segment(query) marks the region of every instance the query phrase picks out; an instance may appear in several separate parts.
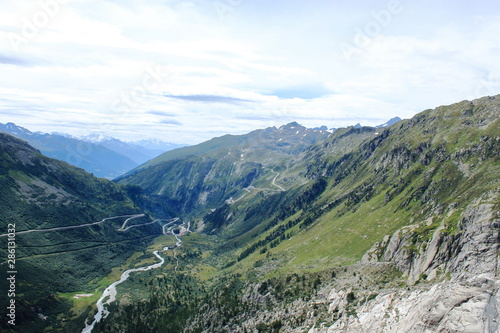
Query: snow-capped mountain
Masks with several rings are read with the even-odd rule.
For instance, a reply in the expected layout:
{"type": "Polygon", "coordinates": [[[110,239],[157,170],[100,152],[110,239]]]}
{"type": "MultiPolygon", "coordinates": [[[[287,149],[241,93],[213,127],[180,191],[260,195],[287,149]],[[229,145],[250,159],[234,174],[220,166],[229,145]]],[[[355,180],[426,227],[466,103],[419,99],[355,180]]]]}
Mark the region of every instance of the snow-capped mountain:
{"type": "Polygon", "coordinates": [[[0,124],[0,131],[8,133],[14,135],[33,135],[33,132],[32,132],[25,128],[17,125],[11,122],[10,122],[6,124],[0,124]]]}
{"type": "Polygon", "coordinates": [[[112,178],[119,176],[124,172],[146,162],[151,159],[169,150],[186,146],[182,144],[176,144],[162,141],[158,139],[148,139],[132,142],[126,142],[112,137],[102,132],[93,132],[84,136],[78,137],[65,133],[57,132],[53,132],[49,134],[42,132],[32,132],[25,128],[10,122],[6,124],[0,124],[0,131],[7,133],[27,141],[33,146],[49,157],[60,159],[69,163],[83,168],[99,177],[112,178]],[[114,169],[109,169],[113,166],[114,169]]]}
{"type": "Polygon", "coordinates": [[[101,143],[101,142],[114,139],[114,138],[111,137],[106,135],[102,132],[91,132],[90,134],[85,136],[81,136],[80,139],[88,142],[97,143],[101,143]]]}
{"type": "Polygon", "coordinates": [[[165,142],[154,138],[137,141],[123,141],[107,135],[102,132],[93,132],[88,135],[80,137],[81,140],[101,145],[111,150],[128,157],[139,165],[169,150],[185,146],[187,145],[165,142]]]}
{"type": "Polygon", "coordinates": [[[26,141],[45,155],[49,157],[61,160],[90,172],[99,177],[113,179],[140,164],[131,159],[127,156],[114,151],[100,144],[82,140],[67,134],[57,133],[48,134],[41,132],[32,132],[29,130],[13,123],[0,124],[0,131],[4,132],[26,141]]]}
{"type": "Polygon", "coordinates": [[[174,149],[187,146],[186,144],[179,144],[168,142],[163,141],[155,138],[149,138],[151,139],[146,139],[132,142],[128,142],[131,144],[140,146],[153,151],[159,151],[163,152],[174,149]]]}
{"type": "MultiPolygon", "coordinates": [[[[374,127],[376,128],[383,128],[388,127],[402,120],[401,118],[396,116],[392,118],[383,124],[381,124],[374,127]]],[[[322,130],[327,131],[331,133],[338,129],[336,128],[328,128],[328,127],[323,125],[323,126],[312,128],[314,130],[322,130]]],[[[356,124],[351,126],[354,128],[360,128],[364,126],[359,123],[356,124]]]]}
{"type": "MultiPolygon", "coordinates": [[[[72,135],[66,133],[60,132],[51,132],[50,135],[60,136],[73,139],[78,139],[78,138],[72,135]]],[[[45,133],[37,131],[36,134],[41,134],[41,135],[45,134],[45,133]]]]}

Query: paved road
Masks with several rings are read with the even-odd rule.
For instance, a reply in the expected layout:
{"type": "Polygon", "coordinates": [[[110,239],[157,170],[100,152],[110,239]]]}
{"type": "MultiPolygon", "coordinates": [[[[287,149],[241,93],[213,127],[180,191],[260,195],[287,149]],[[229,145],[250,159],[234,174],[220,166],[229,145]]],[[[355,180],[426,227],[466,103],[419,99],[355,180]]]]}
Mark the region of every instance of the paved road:
{"type": "Polygon", "coordinates": [[[275,173],[276,173],[276,175],[273,180],[272,182],[272,186],[273,185],[278,188],[282,191],[285,191],[285,189],[279,185],[275,183],[277,182],[276,181],[277,177],[281,174],[280,173],[273,170],[270,170],[275,173]]]}
{"type": "MultiPolygon", "coordinates": [[[[145,214],[137,214],[133,215],[129,215],[117,216],[105,218],[100,221],[91,223],[84,224],[71,226],[67,226],[45,229],[36,229],[17,232],[16,231],[15,235],[19,235],[28,233],[39,232],[43,232],[58,231],[67,230],[85,227],[91,226],[103,223],[104,221],[120,218],[128,217],[130,218],[125,221],[126,222],[131,219],[145,216],[145,214]]],[[[0,237],[5,237],[9,234],[2,234],[0,237]]]]}
{"type": "MultiPolygon", "coordinates": [[[[280,173],[275,171],[271,169],[270,171],[271,171],[277,175],[273,178],[273,179],[271,184],[276,187],[282,192],[286,191],[286,189],[276,183],[276,179],[279,177],[280,173]]],[[[268,190],[269,191],[278,192],[278,190],[270,189],[272,188],[257,188],[253,186],[249,186],[245,188],[242,189],[244,190],[250,193],[252,193],[250,189],[260,191],[264,191],[268,190]]],[[[236,200],[231,197],[225,201],[228,205],[231,205],[243,199],[246,195],[246,193],[240,197],[236,200]]]]}

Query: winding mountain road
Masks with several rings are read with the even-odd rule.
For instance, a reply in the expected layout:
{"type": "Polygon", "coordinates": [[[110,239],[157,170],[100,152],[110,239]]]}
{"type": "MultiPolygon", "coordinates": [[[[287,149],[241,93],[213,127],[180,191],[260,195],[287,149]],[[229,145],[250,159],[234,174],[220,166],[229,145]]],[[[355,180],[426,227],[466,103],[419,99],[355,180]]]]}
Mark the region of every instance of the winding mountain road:
{"type": "MultiPolygon", "coordinates": [[[[85,322],[85,326],[81,333],[90,333],[96,324],[109,315],[109,312],[105,306],[115,301],[117,292],[116,287],[128,279],[131,273],[139,271],[146,271],[160,267],[164,264],[165,259],[159,255],[158,250],[151,253],[153,253],[160,261],[160,262],[147,266],[129,269],[123,272],[120,279],[109,286],[105,289],[102,295],[97,302],[97,311],[91,324],[85,322]]],[[[103,223],[110,220],[121,218],[127,218],[117,231],[124,232],[132,228],[138,227],[160,222],[165,220],[160,219],[140,224],[128,226],[127,225],[131,220],[145,216],[145,214],[134,214],[130,215],[125,215],[109,217],[105,218],[100,221],[78,225],[41,229],[35,229],[16,232],[13,234],[18,235],[37,232],[47,232],[62,231],[93,226],[103,223]]],[[[175,246],[178,247],[182,246],[182,241],[178,235],[172,231],[175,226],[174,223],[180,220],[180,218],[174,218],[162,226],[162,231],[164,235],[173,234],[177,241],[175,246]]],[[[189,221],[186,228],[182,225],[180,234],[183,235],[190,231],[190,224],[189,221]]],[[[177,272],[179,261],[174,248],[174,257],[176,258],[177,262],[175,269],[177,272]]],[[[6,237],[10,234],[1,234],[0,237],[6,237]]]]}
{"type": "Polygon", "coordinates": [[[283,187],[277,184],[276,185],[276,180],[278,176],[279,178],[280,173],[273,170],[270,170],[274,173],[276,173],[276,175],[273,180],[272,183],[272,185],[280,189],[280,191],[286,191],[283,187]]]}
{"type": "MultiPolygon", "coordinates": [[[[126,231],[132,228],[138,227],[151,224],[161,222],[166,220],[163,219],[157,219],[153,221],[145,223],[133,225],[131,226],[125,227],[128,222],[137,217],[131,217],[126,220],[125,220],[123,224],[117,231],[126,231]]],[[[179,220],[179,218],[175,218],[170,221],[167,224],[173,223],[179,220]]]]}
{"type": "MultiPolygon", "coordinates": [[[[280,176],[280,173],[275,171],[271,168],[270,171],[276,174],[271,183],[273,186],[278,188],[280,190],[277,190],[269,188],[257,188],[253,186],[249,186],[242,189],[250,193],[252,193],[250,189],[260,191],[284,192],[286,189],[276,183],[277,178],[280,176]]],[[[247,194],[246,192],[245,194],[243,194],[237,199],[236,200],[232,197],[226,200],[225,202],[229,205],[235,204],[237,202],[243,199],[247,194]]]]}
{"type": "MultiPolygon", "coordinates": [[[[122,227],[130,220],[135,218],[144,217],[146,214],[136,214],[134,215],[127,215],[117,216],[105,218],[100,221],[85,224],[70,226],[57,227],[53,228],[43,229],[35,229],[23,231],[16,232],[15,235],[19,235],[28,233],[39,232],[47,232],[67,230],[79,228],[87,227],[100,224],[106,221],[119,218],[130,217],[124,223],[122,227]]],[[[5,237],[9,234],[1,234],[0,237],[5,237]]],[[[152,221],[154,222],[149,222],[141,225],[150,224],[157,221],[152,221]]]]}

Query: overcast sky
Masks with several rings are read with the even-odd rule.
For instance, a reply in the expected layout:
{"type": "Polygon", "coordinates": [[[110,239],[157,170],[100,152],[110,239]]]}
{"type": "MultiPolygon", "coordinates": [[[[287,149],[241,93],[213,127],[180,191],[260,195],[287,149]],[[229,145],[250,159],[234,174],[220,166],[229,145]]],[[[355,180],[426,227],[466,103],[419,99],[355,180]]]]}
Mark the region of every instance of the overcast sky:
{"type": "Polygon", "coordinates": [[[282,125],[294,120],[308,127],[325,125],[330,128],[357,124],[378,125],[395,116],[409,118],[418,112],[441,105],[500,93],[500,2],[496,0],[351,1],[329,0],[107,0],[0,0],[0,123],[13,122],[34,131],[59,132],[81,135],[96,131],[126,140],[136,140],[152,137],[172,142],[193,144],[228,133],[241,135],[254,129],[282,125]]]}

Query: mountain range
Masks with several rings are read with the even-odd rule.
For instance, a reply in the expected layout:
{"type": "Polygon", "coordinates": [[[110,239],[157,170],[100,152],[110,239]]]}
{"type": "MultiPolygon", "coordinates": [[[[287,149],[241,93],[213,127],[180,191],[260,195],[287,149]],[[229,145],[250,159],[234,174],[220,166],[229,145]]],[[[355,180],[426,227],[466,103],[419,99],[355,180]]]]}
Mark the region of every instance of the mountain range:
{"type": "MultiPolygon", "coordinates": [[[[100,132],[93,132],[85,136],[77,137],[66,133],[56,132],[49,133],[34,132],[13,123],[0,124],[0,132],[5,132],[26,141],[39,150],[46,156],[65,161],[92,173],[98,177],[113,179],[154,158],[167,151],[188,146],[184,144],[178,144],[166,142],[156,139],[147,139],[131,142],[126,142],[106,135],[100,132]]],[[[386,127],[400,120],[398,116],[377,127],[386,127]]],[[[326,126],[321,126],[322,131],[326,131],[326,126]]]]}
{"type": "MultiPolygon", "coordinates": [[[[279,127],[273,127],[254,131],[245,135],[228,135],[212,139],[198,145],[177,149],[163,154],[133,170],[116,180],[120,184],[138,186],[147,198],[144,202],[149,203],[158,202],[167,216],[182,213],[194,216],[200,211],[205,212],[241,197],[246,192],[255,192],[253,188],[269,187],[264,191],[279,192],[283,190],[282,186],[269,184],[269,179],[277,176],[281,171],[291,167],[295,158],[311,145],[328,137],[330,133],[326,131],[308,129],[295,122],[279,127]]],[[[157,207],[155,211],[162,211],[157,207]]]]}
{"type": "Polygon", "coordinates": [[[34,232],[18,235],[21,277],[20,314],[24,319],[11,332],[80,332],[94,313],[98,295],[126,269],[156,262],[151,252],[161,249],[166,261],[159,269],[133,273],[120,287],[107,316],[95,325],[94,332],[498,332],[500,307],[500,196],[500,95],[425,110],[410,119],[379,127],[354,126],[327,131],[322,128],[308,129],[295,122],[283,126],[256,130],[244,135],[226,135],[196,145],[168,151],[131,170],[111,182],[94,176],[68,164],[45,157],[25,142],[0,133],[2,197],[1,221],[14,220],[19,230],[47,229],[73,225],[84,225],[74,231],[34,232]],[[95,224],[106,217],[135,215],[144,214],[132,233],[118,232],[120,221],[95,224]],[[182,238],[182,246],[169,250],[178,238],[162,235],[162,221],[178,221],[185,223],[176,231],[182,238]],[[41,312],[52,319],[43,320],[35,316],[41,312]],[[93,294],[90,298],[74,299],[81,295],[93,294]],[[58,276],[62,276],[51,281],[46,276],[58,276]],[[32,272],[40,268],[41,276],[32,272]]]}
{"type": "Polygon", "coordinates": [[[176,144],[163,142],[158,140],[144,140],[136,142],[125,142],[114,138],[101,136],[98,132],[79,138],[63,133],[54,133],[50,134],[39,132],[32,132],[13,123],[6,124],[0,124],[0,132],[4,132],[24,140],[34,147],[40,150],[44,155],[61,160],[82,168],[98,177],[112,179],[119,176],[158,155],[168,150],[184,146],[176,144]]]}

